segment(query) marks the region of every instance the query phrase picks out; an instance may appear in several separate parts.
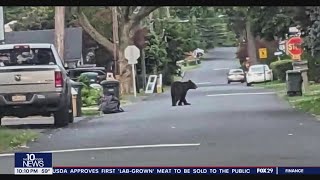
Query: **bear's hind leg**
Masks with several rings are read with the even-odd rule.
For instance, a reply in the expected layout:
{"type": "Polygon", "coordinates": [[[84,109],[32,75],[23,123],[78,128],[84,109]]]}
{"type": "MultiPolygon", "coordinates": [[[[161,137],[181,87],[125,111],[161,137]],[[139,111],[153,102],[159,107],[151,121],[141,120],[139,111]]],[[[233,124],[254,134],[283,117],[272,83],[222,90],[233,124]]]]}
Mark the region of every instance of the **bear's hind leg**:
{"type": "Polygon", "coordinates": [[[175,96],[173,95],[171,95],[172,101],[172,106],[176,106],[177,101],[175,96]]]}
{"type": "Polygon", "coordinates": [[[185,100],[186,96],[186,93],[182,94],[181,98],[179,100],[179,106],[182,106],[183,104],[186,105],[186,98],[185,100]]]}

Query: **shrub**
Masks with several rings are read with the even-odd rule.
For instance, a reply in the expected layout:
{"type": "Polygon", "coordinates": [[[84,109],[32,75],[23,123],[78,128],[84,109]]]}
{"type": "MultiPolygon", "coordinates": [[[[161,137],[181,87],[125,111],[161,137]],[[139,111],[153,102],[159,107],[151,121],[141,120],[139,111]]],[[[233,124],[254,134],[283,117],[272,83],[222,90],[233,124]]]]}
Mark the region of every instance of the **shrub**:
{"type": "Polygon", "coordinates": [[[276,61],[271,63],[270,66],[273,71],[273,72],[277,78],[277,79],[281,81],[285,81],[286,79],[286,72],[287,70],[291,70],[293,69],[292,64],[292,60],[279,60],[281,61],[276,61]]]}
{"type": "Polygon", "coordinates": [[[319,56],[313,57],[309,54],[311,53],[305,52],[302,57],[302,59],[308,60],[308,69],[309,67],[308,73],[308,77],[310,81],[314,81],[318,83],[320,82],[320,63],[319,56]]]}
{"type": "Polygon", "coordinates": [[[162,72],[162,81],[163,85],[172,85],[170,84],[174,81],[174,77],[172,76],[176,75],[176,69],[174,65],[167,63],[164,68],[162,72]]]}

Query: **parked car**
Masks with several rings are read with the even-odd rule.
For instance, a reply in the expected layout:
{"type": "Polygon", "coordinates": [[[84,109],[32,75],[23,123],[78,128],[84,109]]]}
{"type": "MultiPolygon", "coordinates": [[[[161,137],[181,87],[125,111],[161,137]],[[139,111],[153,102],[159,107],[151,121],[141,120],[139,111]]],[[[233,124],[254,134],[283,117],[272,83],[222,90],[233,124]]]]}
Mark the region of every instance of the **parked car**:
{"type": "Polygon", "coordinates": [[[100,82],[106,79],[106,72],[104,67],[78,67],[80,68],[70,69],[68,71],[69,76],[72,80],[77,81],[78,77],[80,77],[81,74],[86,73],[97,73],[96,82],[92,82],[95,83],[100,84],[100,82]]]}
{"type": "Polygon", "coordinates": [[[227,75],[228,84],[230,84],[232,82],[239,82],[244,83],[245,81],[245,74],[243,70],[241,69],[230,69],[227,75]]]}
{"type": "Polygon", "coordinates": [[[259,83],[271,81],[273,80],[273,73],[269,66],[264,64],[259,64],[261,65],[254,65],[250,66],[246,74],[246,80],[247,86],[251,86],[251,84],[255,83],[259,83]]]}
{"type": "Polygon", "coordinates": [[[7,116],[22,118],[36,115],[50,117],[53,113],[54,119],[54,125],[59,127],[66,126],[74,120],[72,104],[71,82],[63,65],[62,61],[59,57],[58,53],[53,44],[41,43],[35,44],[31,44],[10,44],[0,45],[0,54],[7,56],[0,68],[1,77],[0,80],[0,126],[1,124],[1,118],[7,116]]]}

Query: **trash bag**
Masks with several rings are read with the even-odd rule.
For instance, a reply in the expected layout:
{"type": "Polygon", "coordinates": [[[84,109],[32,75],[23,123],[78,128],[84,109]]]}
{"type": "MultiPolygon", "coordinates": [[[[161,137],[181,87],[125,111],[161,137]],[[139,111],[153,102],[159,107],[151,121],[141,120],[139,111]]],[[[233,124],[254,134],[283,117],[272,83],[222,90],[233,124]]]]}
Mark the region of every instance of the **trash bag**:
{"type": "Polygon", "coordinates": [[[116,96],[112,95],[106,95],[101,98],[99,104],[100,104],[99,109],[101,111],[105,114],[115,113],[124,112],[124,111],[120,106],[120,101],[116,96]]]}

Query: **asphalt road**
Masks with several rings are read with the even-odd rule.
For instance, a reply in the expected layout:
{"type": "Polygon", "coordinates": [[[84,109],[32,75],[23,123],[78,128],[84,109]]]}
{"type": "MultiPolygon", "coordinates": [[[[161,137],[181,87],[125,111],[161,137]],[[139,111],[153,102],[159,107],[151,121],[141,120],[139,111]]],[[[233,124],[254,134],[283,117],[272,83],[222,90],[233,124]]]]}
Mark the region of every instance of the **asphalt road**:
{"type": "MultiPolygon", "coordinates": [[[[42,151],[53,151],[53,165],[59,166],[207,166],[319,166],[320,158],[319,150],[320,146],[320,123],[312,116],[292,109],[287,103],[276,96],[273,92],[258,87],[248,87],[244,84],[239,83],[227,84],[226,76],[227,68],[234,68],[239,66],[238,61],[234,59],[236,48],[217,48],[206,55],[206,61],[202,62],[201,67],[186,73],[185,80],[191,79],[198,84],[199,89],[188,91],[187,100],[193,105],[172,107],[169,93],[160,94],[140,103],[124,107],[126,112],[117,114],[107,115],[100,118],[79,121],[67,128],[48,130],[41,138],[29,145],[28,149],[20,150],[29,152],[42,151]]],[[[0,155],[0,173],[12,173],[14,164],[13,156],[7,155],[0,155]]]]}

